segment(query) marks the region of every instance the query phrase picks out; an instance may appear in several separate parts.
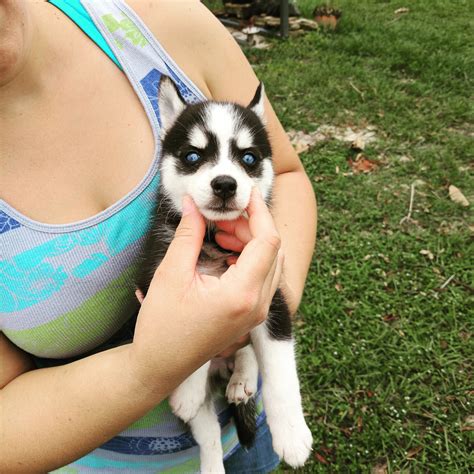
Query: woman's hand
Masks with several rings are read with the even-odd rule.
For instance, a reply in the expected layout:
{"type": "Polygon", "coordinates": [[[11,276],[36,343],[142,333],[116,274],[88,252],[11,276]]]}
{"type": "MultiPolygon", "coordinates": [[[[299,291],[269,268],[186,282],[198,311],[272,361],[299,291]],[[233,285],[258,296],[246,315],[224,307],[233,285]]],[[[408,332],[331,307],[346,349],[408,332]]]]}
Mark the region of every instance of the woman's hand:
{"type": "Polygon", "coordinates": [[[133,342],[130,349],[130,359],[132,367],[142,384],[151,390],[155,389],[153,375],[157,369],[155,362],[159,360],[161,372],[165,361],[170,378],[184,378],[189,375],[189,367],[196,369],[204,363],[233,344],[265,319],[281,274],[282,259],[279,255],[280,239],[271,215],[258,191],[254,189],[248,209],[248,239],[238,258],[220,278],[200,274],[196,268],[205,230],[205,221],[190,198],[183,199],[183,216],[165,257],[156,271],[139,313],[133,342]],[[166,343],[157,348],[158,333],[166,343]]]}

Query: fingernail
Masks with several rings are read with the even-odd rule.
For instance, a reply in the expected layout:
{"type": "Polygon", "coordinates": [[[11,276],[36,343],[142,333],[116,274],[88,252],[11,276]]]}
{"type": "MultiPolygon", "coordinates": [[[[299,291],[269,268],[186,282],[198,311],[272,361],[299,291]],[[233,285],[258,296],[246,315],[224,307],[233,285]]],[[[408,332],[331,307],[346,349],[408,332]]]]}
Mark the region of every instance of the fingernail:
{"type": "Polygon", "coordinates": [[[186,194],[183,198],[182,205],[182,215],[185,216],[190,214],[193,210],[193,203],[191,198],[187,195],[186,194]]]}

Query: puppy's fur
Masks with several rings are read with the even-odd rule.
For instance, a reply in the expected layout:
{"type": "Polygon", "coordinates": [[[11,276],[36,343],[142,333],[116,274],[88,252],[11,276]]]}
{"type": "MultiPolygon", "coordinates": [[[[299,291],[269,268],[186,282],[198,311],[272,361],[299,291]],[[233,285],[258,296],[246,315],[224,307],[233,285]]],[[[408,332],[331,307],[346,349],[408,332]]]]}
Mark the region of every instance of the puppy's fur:
{"type": "MultiPolygon", "coordinates": [[[[208,227],[197,267],[201,273],[219,276],[227,270],[227,260],[231,253],[219,247],[215,242],[213,220],[234,220],[243,214],[249,203],[252,187],[257,186],[265,200],[270,204],[273,175],[270,144],[265,128],[263,84],[259,86],[251,103],[246,107],[231,103],[209,101],[193,105],[187,105],[172,81],[164,76],[160,83],[159,104],[162,132],[161,183],[155,220],[144,254],[144,263],[137,284],[142,293],[146,293],[155,270],[162,260],[173,237],[181,216],[182,197],[186,194],[191,196],[208,223],[208,227]]],[[[312,437],[303,417],[295,360],[290,315],[282,293],[278,290],[271,305],[267,321],[251,331],[252,344],[236,352],[233,362],[233,371],[227,385],[226,395],[233,408],[240,441],[247,446],[252,444],[255,434],[255,403],[253,397],[257,390],[258,371],[261,371],[263,401],[276,453],[293,467],[302,466],[311,452],[312,437]]],[[[205,364],[181,384],[170,396],[170,405],[175,415],[190,425],[194,437],[200,448],[201,472],[224,472],[219,422],[213,405],[210,375],[220,369],[211,361],[205,364]]]]}

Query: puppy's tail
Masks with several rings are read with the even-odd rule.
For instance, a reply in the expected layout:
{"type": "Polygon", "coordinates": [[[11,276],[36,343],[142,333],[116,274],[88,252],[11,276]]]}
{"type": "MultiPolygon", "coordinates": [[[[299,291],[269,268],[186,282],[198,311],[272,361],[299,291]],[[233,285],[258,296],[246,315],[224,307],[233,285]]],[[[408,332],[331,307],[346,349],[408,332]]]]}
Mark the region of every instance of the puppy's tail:
{"type": "Polygon", "coordinates": [[[232,404],[230,405],[232,409],[238,436],[240,444],[247,448],[251,447],[255,440],[256,430],[256,403],[254,398],[250,398],[245,405],[242,403],[238,405],[232,404]]]}

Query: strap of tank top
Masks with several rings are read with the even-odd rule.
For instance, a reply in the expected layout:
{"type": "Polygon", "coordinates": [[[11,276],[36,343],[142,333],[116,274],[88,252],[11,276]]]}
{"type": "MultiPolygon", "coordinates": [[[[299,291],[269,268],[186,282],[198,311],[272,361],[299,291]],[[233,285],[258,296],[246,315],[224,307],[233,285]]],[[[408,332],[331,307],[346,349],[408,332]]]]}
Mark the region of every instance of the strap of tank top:
{"type": "Polygon", "coordinates": [[[79,0],[48,0],[48,2],[58,8],[74,22],[77,26],[83,30],[85,34],[95,42],[115,63],[121,70],[122,68],[116,57],[103,37],[97,28],[89,15],[79,0]]]}
{"type": "Polygon", "coordinates": [[[110,47],[135,89],[147,111],[151,113],[160,127],[160,120],[157,99],[160,75],[167,75],[175,82],[185,100],[191,104],[205,100],[205,96],[197,87],[184,73],[163,48],[136,13],[122,0],[80,0],[83,6],[110,47]]]}

